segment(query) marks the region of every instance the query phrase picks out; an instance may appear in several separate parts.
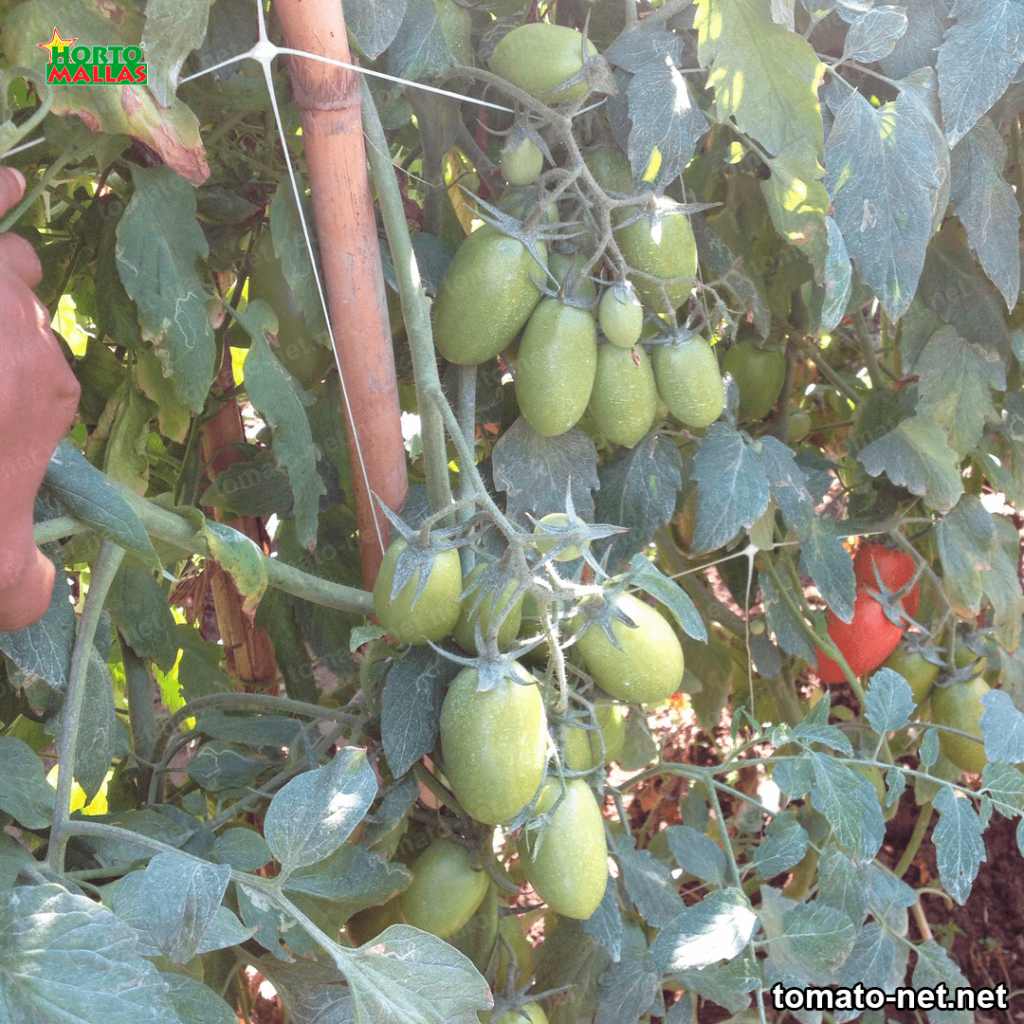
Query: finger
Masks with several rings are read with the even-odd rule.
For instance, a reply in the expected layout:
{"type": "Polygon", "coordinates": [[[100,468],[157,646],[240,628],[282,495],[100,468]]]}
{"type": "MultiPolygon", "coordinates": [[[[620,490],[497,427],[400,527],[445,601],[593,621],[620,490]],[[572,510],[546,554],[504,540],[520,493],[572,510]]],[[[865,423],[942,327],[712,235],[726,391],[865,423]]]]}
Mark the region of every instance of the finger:
{"type": "Polygon", "coordinates": [[[5,213],[21,199],[25,192],[26,184],[24,177],[20,171],[14,168],[6,167],[0,167],[0,214],[5,213]]]}
{"type": "Polygon", "coordinates": [[[22,280],[30,289],[35,289],[42,280],[43,272],[38,256],[30,243],[20,236],[10,233],[0,234],[0,274],[11,274],[22,280]]]}

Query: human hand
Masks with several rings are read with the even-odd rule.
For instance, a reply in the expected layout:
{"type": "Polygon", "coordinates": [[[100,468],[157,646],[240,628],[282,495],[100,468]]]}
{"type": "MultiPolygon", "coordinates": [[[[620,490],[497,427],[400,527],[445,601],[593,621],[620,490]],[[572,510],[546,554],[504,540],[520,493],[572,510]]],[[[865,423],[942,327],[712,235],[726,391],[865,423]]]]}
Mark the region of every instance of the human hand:
{"type": "MultiPolygon", "coordinates": [[[[18,235],[0,233],[0,632],[20,629],[37,621],[47,610],[54,582],[54,565],[33,542],[33,502],[53,452],[75,417],[81,387],[65,360],[50,327],[50,315],[32,291],[42,280],[42,267],[32,246],[18,235]]],[[[19,202],[25,190],[25,179],[16,169],[0,167],[0,216],[19,202]]]]}

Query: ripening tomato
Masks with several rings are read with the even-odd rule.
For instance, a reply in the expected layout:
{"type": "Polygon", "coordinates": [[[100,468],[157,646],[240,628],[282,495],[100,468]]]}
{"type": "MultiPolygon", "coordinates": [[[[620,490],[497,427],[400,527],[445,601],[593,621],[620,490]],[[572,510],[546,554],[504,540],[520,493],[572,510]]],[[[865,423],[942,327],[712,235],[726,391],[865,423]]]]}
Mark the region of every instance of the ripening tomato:
{"type": "MultiPolygon", "coordinates": [[[[903,635],[903,628],[890,622],[881,604],[860,588],[856,594],[853,620],[846,624],[829,609],[827,633],[847,661],[854,674],[859,676],[878,668],[895,649],[903,635]]],[[[822,681],[830,683],[843,682],[845,677],[839,665],[819,650],[816,673],[822,681]]]]}
{"type": "Polygon", "coordinates": [[[549,825],[529,839],[533,848],[531,857],[525,840],[520,840],[520,854],[525,866],[527,877],[539,896],[557,913],[567,917],[586,919],[592,916],[603,898],[607,882],[607,848],[602,814],[592,791],[582,779],[567,779],[564,799],[555,806],[561,791],[558,779],[548,779],[537,802],[537,813],[552,813],[549,825]]]}
{"type": "MultiPolygon", "coordinates": [[[[938,724],[959,729],[981,739],[982,735],[980,722],[984,709],[980,698],[991,689],[982,676],[976,676],[968,681],[934,689],[931,696],[932,720],[938,724]]],[[[981,773],[988,762],[985,752],[984,744],[956,734],[939,731],[939,745],[943,755],[963,771],[981,773]]]]}
{"type": "Polygon", "coordinates": [[[489,886],[489,877],[484,870],[474,870],[470,863],[468,851],[463,847],[446,839],[437,839],[419,856],[412,866],[413,881],[401,896],[402,912],[407,923],[442,938],[451,935],[468,922],[483,901],[489,886]]]}
{"type": "MultiPolygon", "coordinates": [[[[861,543],[854,561],[854,569],[857,585],[878,591],[878,577],[887,590],[893,592],[898,591],[914,577],[916,567],[914,559],[909,553],[892,550],[879,543],[861,543]],[[876,566],[878,574],[876,579],[876,566]]],[[[903,599],[902,605],[910,616],[916,615],[920,601],[920,585],[916,584],[903,599]]]]}
{"type": "Polygon", "coordinates": [[[542,780],[547,759],[548,739],[546,715],[539,685],[529,672],[513,661],[514,678],[504,677],[493,690],[477,691],[478,671],[471,667],[463,669],[451,683],[442,707],[440,731],[444,773],[458,801],[470,816],[486,824],[497,824],[513,817],[531,801],[542,780]]]}

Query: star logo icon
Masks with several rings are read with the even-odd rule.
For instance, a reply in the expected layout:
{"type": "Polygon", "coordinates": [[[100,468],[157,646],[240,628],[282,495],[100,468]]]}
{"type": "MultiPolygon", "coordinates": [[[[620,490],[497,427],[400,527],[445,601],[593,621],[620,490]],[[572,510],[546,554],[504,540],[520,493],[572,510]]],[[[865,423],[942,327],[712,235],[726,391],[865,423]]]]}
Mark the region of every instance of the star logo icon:
{"type": "Polygon", "coordinates": [[[49,63],[54,64],[55,57],[59,60],[66,60],[70,46],[77,41],[77,37],[67,40],[63,39],[60,35],[55,26],[53,32],[50,42],[37,44],[37,45],[49,51],[49,63]]]}

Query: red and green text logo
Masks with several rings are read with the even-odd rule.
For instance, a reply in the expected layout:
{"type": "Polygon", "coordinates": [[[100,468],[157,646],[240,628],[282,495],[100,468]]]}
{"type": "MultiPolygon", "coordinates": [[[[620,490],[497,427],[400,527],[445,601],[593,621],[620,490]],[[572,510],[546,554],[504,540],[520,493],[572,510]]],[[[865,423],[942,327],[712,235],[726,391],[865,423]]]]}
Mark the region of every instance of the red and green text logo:
{"type": "Polygon", "coordinates": [[[135,45],[126,46],[116,45],[80,45],[77,38],[63,39],[55,26],[50,42],[36,44],[48,51],[47,82],[54,84],[97,84],[142,83],[147,80],[147,65],[143,59],[142,47],[135,45]]]}

